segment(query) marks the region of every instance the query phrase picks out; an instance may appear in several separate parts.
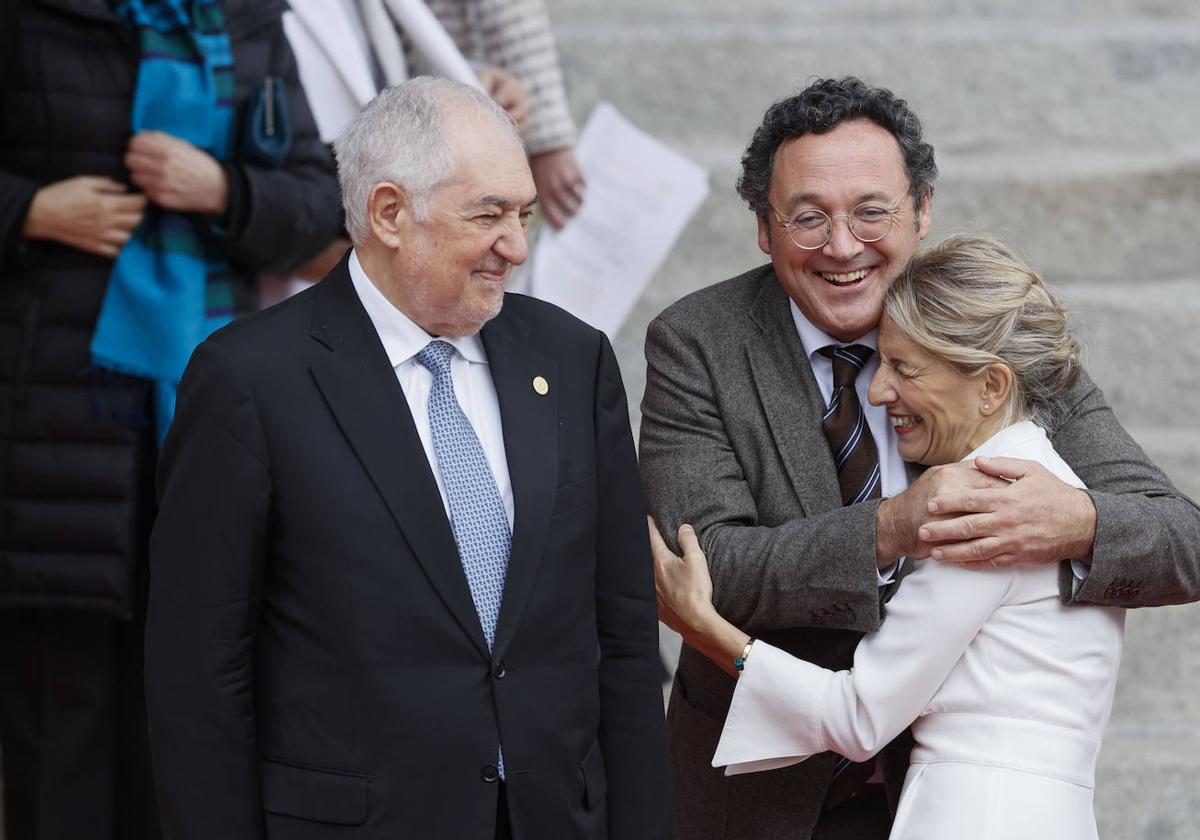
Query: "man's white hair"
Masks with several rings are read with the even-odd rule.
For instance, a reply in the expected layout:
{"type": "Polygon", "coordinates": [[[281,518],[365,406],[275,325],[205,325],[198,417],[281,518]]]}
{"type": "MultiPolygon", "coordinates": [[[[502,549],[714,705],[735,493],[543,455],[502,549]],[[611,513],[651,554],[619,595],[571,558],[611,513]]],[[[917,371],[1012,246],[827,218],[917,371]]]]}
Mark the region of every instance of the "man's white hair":
{"type": "Polygon", "coordinates": [[[447,79],[422,76],[385,89],[359,111],[334,144],[339,182],[349,235],[355,244],[364,244],[370,231],[367,203],[372,190],[378,183],[389,182],[401,188],[408,198],[418,221],[429,218],[429,199],[434,188],[454,174],[456,166],[454,151],[444,133],[444,117],[449,110],[462,110],[493,119],[521,143],[519,131],[509,114],[491,99],[476,89],[447,79]]]}

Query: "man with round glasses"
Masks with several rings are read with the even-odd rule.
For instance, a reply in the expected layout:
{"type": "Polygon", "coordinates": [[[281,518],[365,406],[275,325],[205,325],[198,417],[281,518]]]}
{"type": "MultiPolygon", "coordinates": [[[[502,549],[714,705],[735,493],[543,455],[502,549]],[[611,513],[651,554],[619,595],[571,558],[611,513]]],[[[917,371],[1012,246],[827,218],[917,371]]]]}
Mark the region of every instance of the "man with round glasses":
{"type": "MultiPolygon", "coordinates": [[[[1135,608],[1200,598],[1200,509],[1179,493],[1127,435],[1086,373],[1063,400],[1061,418],[1051,433],[1054,446],[1091,490],[1074,490],[1028,462],[1000,458],[982,472],[963,464],[910,473],[900,458],[886,409],[868,404],[865,391],[878,365],[875,343],[883,296],[929,231],[936,161],[916,115],[891,92],[850,78],[818,81],[770,107],[743,156],[738,190],[758,219],[758,244],[770,263],[685,297],[651,322],[646,341],[647,372],[640,445],[643,484],[658,527],[670,539],[684,521],[694,525],[709,562],[717,611],[746,632],[825,668],[848,668],[859,637],[878,628],[884,599],[909,556],[986,566],[1007,564],[1015,556],[1063,564],[1064,600],[1135,608]]],[[[906,744],[893,744],[873,762],[857,766],[829,753],[789,767],[728,777],[710,765],[735,683],[700,653],[683,647],[668,714],[674,781],[676,837],[688,840],[886,838],[908,760],[906,744]]]]}

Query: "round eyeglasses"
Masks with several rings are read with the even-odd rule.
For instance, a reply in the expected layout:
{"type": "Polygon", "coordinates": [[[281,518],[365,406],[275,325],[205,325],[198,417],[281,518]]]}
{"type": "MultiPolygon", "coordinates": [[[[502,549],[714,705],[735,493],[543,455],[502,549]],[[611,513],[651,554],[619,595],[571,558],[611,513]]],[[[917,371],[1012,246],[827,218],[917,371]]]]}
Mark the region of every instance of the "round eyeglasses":
{"type": "Polygon", "coordinates": [[[776,219],[794,245],[804,250],[816,250],[824,247],[832,237],[833,223],[837,218],[844,218],[852,235],[863,243],[872,243],[885,238],[895,225],[905,198],[901,198],[896,204],[890,206],[874,201],[865,202],[855,207],[850,213],[828,214],[820,210],[810,208],[801,210],[787,220],[772,204],[776,219]]]}

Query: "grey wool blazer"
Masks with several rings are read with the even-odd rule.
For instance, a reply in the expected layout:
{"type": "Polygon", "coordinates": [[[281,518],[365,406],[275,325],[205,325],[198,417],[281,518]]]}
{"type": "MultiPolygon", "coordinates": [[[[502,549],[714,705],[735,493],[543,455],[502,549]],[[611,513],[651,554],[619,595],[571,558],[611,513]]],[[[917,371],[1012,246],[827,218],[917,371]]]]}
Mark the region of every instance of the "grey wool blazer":
{"type": "MultiPolygon", "coordinates": [[[[882,614],[875,570],[875,501],[843,508],[832,458],[820,425],[825,406],[793,322],[787,297],[769,264],[691,294],[668,308],[650,324],[646,341],[647,381],[642,410],[640,449],[642,479],[651,512],[669,539],[684,521],[694,524],[710,562],[717,610],[744,631],[825,667],[848,668],[859,637],[878,627],[882,614]]],[[[1138,608],[1200,599],[1200,510],[1171,484],[1120,426],[1096,384],[1085,374],[1063,398],[1061,418],[1050,432],[1055,448],[1089,487],[1097,509],[1097,531],[1090,575],[1072,597],[1068,564],[1062,564],[1065,600],[1138,608]]],[[[675,780],[675,837],[688,840],[810,838],[819,817],[836,757],[827,753],[790,768],[726,778],[710,765],[735,682],[702,656],[684,645],[667,715],[675,780]]],[[[902,781],[907,753],[896,753],[887,761],[889,788],[902,781]]]]}

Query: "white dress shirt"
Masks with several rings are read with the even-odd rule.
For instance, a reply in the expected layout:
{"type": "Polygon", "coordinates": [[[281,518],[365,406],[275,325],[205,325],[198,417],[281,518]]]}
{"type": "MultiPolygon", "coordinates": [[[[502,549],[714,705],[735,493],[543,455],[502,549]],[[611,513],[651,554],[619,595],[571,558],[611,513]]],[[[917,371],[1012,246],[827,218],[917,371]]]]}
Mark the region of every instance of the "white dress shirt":
{"type": "MultiPolygon", "coordinates": [[[[857,377],[855,386],[869,428],[875,441],[880,468],[881,496],[886,499],[898,495],[908,487],[908,481],[905,463],[898,453],[898,437],[888,418],[886,406],[872,406],[867,399],[868,386],[879,366],[878,351],[870,357],[857,377]]],[[[833,361],[819,352],[821,348],[830,345],[860,344],[877,350],[877,329],[851,342],[839,342],[811,323],[793,301],[789,301],[793,320],[826,407],[830,404],[833,390],[833,361]]],[[[878,574],[880,585],[890,583],[901,563],[897,563],[878,574]]]]}
{"type": "MultiPolygon", "coordinates": [[[[446,488],[435,454],[428,413],[428,399],[433,381],[432,373],[414,358],[425,346],[435,339],[389,302],[366,274],[356,254],[352,253],[349,259],[349,271],[355,290],[379,336],[406,399],[449,518],[450,512],[446,488]]],[[[513,493],[503,440],[503,431],[498,399],[481,338],[476,334],[459,338],[440,337],[457,349],[451,360],[451,375],[457,400],[479,439],[502,499],[511,530],[514,519],[513,493]]]]}

